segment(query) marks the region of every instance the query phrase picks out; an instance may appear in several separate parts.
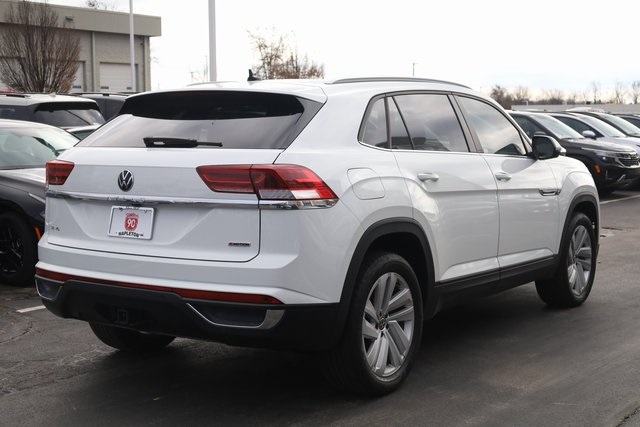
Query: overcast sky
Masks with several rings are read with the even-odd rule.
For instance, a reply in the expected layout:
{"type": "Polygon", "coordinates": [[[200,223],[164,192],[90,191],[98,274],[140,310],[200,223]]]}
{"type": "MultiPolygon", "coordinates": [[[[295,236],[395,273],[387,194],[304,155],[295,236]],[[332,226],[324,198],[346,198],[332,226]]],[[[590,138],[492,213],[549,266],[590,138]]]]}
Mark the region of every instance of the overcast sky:
{"type": "MultiPolygon", "coordinates": [[[[603,89],[611,88],[618,82],[628,85],[634,80],[640,80],[639,38],[640,24],[640,0],[610,0],[606,2],[590,2],[574,0],[538,0],[534,2],[511,0],[396,0],[392,1],[364,0],[216,0],[218,80],[244,80],[256,58],[248,33],[270,34],[288,34],[301,53],[324,65],[327,78],[367,76],[418,76],[456,81],[486,92],[495,84],[510,88],[525,86],[533,90],[556,89],[566,92],[588,92],[592,82],[598,82],[603,89]]],[[[208,55],[208,0],[134,0],[134,13],[161,16],[163,36],[152,38],[152,89],[182,86],[201,79],[208,55]]],[[[130,0],[104,0],[116,10],[128,12],[130,0]]],[[[53,4],[85,6],[86,0],[48,0],[53,4]]]]}

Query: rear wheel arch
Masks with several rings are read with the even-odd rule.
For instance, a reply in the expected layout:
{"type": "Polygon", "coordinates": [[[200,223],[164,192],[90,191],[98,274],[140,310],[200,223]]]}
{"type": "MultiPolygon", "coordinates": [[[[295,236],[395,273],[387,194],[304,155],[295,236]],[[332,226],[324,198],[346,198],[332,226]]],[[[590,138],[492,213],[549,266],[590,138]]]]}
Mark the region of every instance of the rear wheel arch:
{"type": "Polygon", "coordinates": [[[410,264],[416,275],[421,289],[426,319],[433,310],[431,306],[435,303],[433,296],[434,272],[432,253],[429,242],[421,226],[411,218],[390,218],[371,225],[362,236],[352,256],[344,283],[340,301],[340,315],[339,319],[340,325],[344,325],[347,314],[351,306],[354,289],[367,255],[376,252],[389,252],[398,254],[410,264]]]}

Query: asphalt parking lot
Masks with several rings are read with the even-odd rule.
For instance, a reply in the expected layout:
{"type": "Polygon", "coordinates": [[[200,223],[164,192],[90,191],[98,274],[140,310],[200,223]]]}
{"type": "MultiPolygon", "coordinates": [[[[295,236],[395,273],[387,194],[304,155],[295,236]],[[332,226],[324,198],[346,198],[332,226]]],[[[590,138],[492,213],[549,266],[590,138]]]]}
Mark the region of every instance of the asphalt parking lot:
{"type": "Polygon", "coordinates": [[[426,324],[420,354],[408,381],[394,394],[374,400],[338,393],[325,384],[319,372],[320,360],[304,355],[230,347],[225,345],[179,339],[162,353],[136,357],[123,355],[98,342],[84,322],[60,319],[43,309],[34,289],[0,286],[0,426],[225,425],[327,425],[348,426],[373,425],[494,426],[640,426],[640,417],[640,244],[640,193],[618,192],[601,200],[602,236],[594,290],[584,306],[571,310],[549,310],[539,299],[532,284],[443,312],[426,324]]]}

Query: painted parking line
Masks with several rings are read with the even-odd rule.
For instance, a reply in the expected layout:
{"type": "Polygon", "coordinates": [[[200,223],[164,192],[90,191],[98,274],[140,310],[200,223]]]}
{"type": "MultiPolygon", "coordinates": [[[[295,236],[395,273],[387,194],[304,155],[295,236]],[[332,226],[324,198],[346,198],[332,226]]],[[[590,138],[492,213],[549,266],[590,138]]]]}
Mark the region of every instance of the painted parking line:
{"type": "Polygon", "coordinates": [[[617,202],[633,199],[640,198],[640,195],[634,195],[632,196],[627,196],[623,198],[613,200],[601,201],[600,204],[602,205],[617,202]]]}
{"type": "Polygon", "coordinates": [[[37,306],[16,310],[17,312],[22,314],[38,310],[45,309],[45,307],[44,305],[40,305],[38,306],[37,306]]]}

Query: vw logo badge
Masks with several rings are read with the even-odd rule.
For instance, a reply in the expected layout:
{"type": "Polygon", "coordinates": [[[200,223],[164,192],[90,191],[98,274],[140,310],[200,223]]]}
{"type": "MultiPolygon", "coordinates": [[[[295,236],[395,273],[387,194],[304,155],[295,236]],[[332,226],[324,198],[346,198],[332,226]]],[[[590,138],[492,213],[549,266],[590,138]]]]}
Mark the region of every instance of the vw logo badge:
{"type": "Polygon", "coordinates": [[[133,186],[134,180],[132,172],[128,170],[124,170],[119,174],[118,179],[118,186],[119,186],[121,190],[126,192],[130,190],[133,186]]]}

